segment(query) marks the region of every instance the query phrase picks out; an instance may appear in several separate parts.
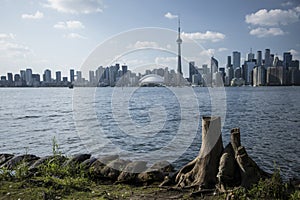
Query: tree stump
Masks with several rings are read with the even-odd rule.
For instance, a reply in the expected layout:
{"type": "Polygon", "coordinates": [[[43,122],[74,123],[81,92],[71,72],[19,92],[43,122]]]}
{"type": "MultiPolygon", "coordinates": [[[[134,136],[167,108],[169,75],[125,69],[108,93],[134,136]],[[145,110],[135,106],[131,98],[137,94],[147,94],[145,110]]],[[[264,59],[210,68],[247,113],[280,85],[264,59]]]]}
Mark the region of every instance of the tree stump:
{"type": "Polygon", "coordinates": [[[259,167],[248,155],[246,151],[245,147],[241,146],[240,135],[240,130],[239,128],[235,128],[231,130],[231,143],[235,154],[235,158],[238,164],[240,170],[241,178],[241,186],[247,188],[248,188],[253,184],[257,183],[261,178],[264,179],[270,177],[270,175],[259,168],[259,167]]]}
{"type": "Polygon", "coordinates": [[[189,187],[193,187],[199,189],[199,190],[215,188],[217,181],[217,176],[219,164],[219,161],[223,151],[223,147],[221,131],[221,121],[220,117],[202,117],[202,143],[200,151],[197,157],[192,161],[183,167],[178,173],[175,179],[176,186],[182,188],[189,187]]]}

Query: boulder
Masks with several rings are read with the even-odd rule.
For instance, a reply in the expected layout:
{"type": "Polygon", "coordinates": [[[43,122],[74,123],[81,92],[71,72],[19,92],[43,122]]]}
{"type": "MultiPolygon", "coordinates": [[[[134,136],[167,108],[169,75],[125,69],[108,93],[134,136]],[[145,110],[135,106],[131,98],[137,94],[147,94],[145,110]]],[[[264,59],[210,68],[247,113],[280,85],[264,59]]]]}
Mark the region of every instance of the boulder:
{"type": "Polygon", "coordinates": [[[173,172],[174,170],[174,166],[167,161],[159,161],[157,162],[150,167],[150,170],[157,170],[163,172],[173,172]]]}
{"type": "Polygon", "coordinates": [[[24,155],[16,156],[12,158],[1,166],[4,167],[10,170],[14,169],[16,167],[23,162],[27,163],[26,164],[26,165],[30,165],[34,162],[40,158],[34,155],[28,154],[24,155]]]}
{"type": "Polygon", "coordinates": [[[0,154],[0,166],[5,163],[9,160],[15,156],[12,154],[0,154]]]}
{"type": "Polygon", "coordinates": [[[120,174],[118,177],[117,181],[123,183],[123,182],[128,183],[134,184],[138,182],[139,182],[138,177],[137,179],[139,173],[141,173],[147,170],[147,162],[143,161],[136,161],[129,163],[120,174]]]}
{"type": "Polygon", "coordinates": [[[64,166],[71,166],[79,164],[83,162],[91,157],[91,154],[79,154],[75,155],[68,160],[62,165],[64,166]]]}

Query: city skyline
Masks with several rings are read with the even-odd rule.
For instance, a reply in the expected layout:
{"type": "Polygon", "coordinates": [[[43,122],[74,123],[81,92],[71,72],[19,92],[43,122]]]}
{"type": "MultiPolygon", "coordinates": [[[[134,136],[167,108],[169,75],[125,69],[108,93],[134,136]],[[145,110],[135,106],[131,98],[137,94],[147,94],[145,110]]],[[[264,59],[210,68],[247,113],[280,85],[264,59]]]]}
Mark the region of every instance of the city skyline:
{"type": "MultiPolygon", "coordinates": [[[[299,20],[300,12],[300,6],[298,1],[258,1],[244,2],[231,0],[224,3],[213,1],[190,1],[186,2],[178,1],[161,1],[155,0],[150,2],[130,1],[125,4],[118,1],[94,0],[88,1],[78,0],[70,4],[65,0],[47,0],[41,1],[33,0],[22,2],[4,0],[0,9],[1,17],[8,20],[1,20],[0,41],[1,45],[0,52],[0,74],[6,74],[7,72],[18,73],[20,68],[32,68],[35,72],[40,73],[46,68],[56,71],[61,70],[63,77],[68,73],[68,69],[80,70],[80,66],[96,46],[112,36],[131,29],[147,27],[157,27],[166,28],[177,32],[177,18],[180,13],[183,46],[182,51],[183,55],[190,55],[189,60],[195,61],[196,65],[209,64],[208,58],[212,56],[218,58],[219,66],[226,67],[227,55],[234,51],[241,51],[241,64],[252,47],[254,52],[258,50],[271,49],[271,53],[283,60],[282,52],[291,52],[294,58],[299,60],[300,44],[298,37],[300,24],[299,20]],[[193,39],[203,47],[202,51],[190,53],[188,48],[184,48],[185,39],[193,39]],[[204,54],[207,60],[201,59],[204,54]]],[[[133,46],[156,46],[161,44],[145,40],[136,42],[133,46]]],[[[162,63],[176,70],[177,65],[176,58],[162,63]]],[[[188,77],[188,66],[182,63],[184,77],[188,77]]],[[[171,46],[176,48],[176,36],[171,46]]],[[[127,65],[132,66],[129,59],[127,65]]]]}
{"type": "Polygon", "coordinates": [[[194,61],[189,61],[188,71],[189,71],[188,77],[185,77],[187,82],[182,82],[181,78],[182,76],[180,63],[180,46],[181,42],[178,43],[178,65],[177,71],[167,66],[163,66],[159,68],[145,68],[144,73],[139,73],[135,71],[131,71],[126,64],[120,65],[117,61],[114,65],[106,66],[91,67],[88,69],[88,76],[84,76],[82,71],[71,69],[69,71],[69,76],[62,76],[61,71],[55,71],[55,78],[51,74],[51,70],[45,69],[42,75],[34,73],[31,68],[24,69],[15,74],[8,72],[7,75],[1,75],[0,83],[0,87],[52,87],[82,86],[138,86],[142,77],[151,74],[155,74],[161,76],[164,80],[164,85],[169,86],[182,86],[188,83],[192,85],[211,86],[233,86],[250,85],[254,86],[277,85],[300,85],[300,73],[299,60],[295,60],[290,52],[283,52],[283,60],[271,53],[271,49],[265,49],[264,55],[260,49],[254,54],[251,49],[247,55],[247,59],[241,64],[241,53],[237,51],[232,52],[232,56],[228,54],[226,66],[219,66],[219,60],[212,56],[210,59],[210,66],[204,64],[200,67],[196,65],[194,61]]]}

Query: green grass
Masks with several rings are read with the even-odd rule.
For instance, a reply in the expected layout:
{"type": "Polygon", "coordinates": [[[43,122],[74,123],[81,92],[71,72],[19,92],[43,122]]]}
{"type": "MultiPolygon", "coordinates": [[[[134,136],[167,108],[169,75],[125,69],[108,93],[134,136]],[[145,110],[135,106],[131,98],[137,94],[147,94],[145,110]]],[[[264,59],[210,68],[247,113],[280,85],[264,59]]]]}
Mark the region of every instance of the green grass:
{"type": "MultiPolygon", "coordinates": [[[[54,137],[53,142],[53,157],[38,167],[34,174],[30,171],[26,162],[22,162],[12,170],[9,170],[4,168],[0,169],[0,199],[133,199],[143,199],[153,197],[160,197],[162,200],[171,196],[175,199],[193,199],[190,195],[192,191],[187,190],[181,191],[163,189],[159,188],[157,184],[148,187],[142,186],[132,186],[124,184],[113,184],[112,182],[95,178],[89,171],[84,169],[79,164],[63,165],[62,155],[58,150],[58,146],[54,137]]],[[[229,195],[234,199],[248,200],[249,199],[289,199],[293,200],[300,199],[300,191],[292,189],[291,185],[282,182],[279,170],[276,170],[271,179],[261,180],[250,189],[238,188],[231,191],[225,194],[204,197],[204,199],[225,199],[229,195]]]]}

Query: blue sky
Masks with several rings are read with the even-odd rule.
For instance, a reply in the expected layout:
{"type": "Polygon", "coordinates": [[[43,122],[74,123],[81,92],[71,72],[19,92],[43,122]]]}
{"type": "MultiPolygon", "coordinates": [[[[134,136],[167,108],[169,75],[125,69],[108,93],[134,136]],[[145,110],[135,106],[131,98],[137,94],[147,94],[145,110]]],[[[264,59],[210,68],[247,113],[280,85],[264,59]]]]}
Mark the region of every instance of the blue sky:
{"type": "MultiPolygon", "coordinates": [[[[18,73],[20,69],[32,68],[34,73],[42,73],[47,67],[53,71],[61,70],[64,76],[68,75],[68,69],[73,68],[78,70],[91,53],[99,44],[125,32],[134,29],[148,27],[156,27],[177,31],[177,21],[176,16],[180,14],[183,42],[191,39],[202,47],[191,50],[183,45],[182,51],[188,60],[195,60],[198,66],[208,63],[207,59],[201,58],[204,54],[208,58],[213,55],[219,60],[220,67],[226,65],[226,57],[236,50],[241,52],[243,60],[252,47],[253,52],[270,48],[272,53],[281,57],[284,51],[291,51],[295,59],[300,59],[300,0],[294,0],[283,1],[279,0],[228,0],[224,1],[214,0],[138,0],[10,0],[0,0],[0,75],[9,72],[18,73]]],[[[138,47],[157,47],[164,42],[163,38],[155,40],[146,34],[143,38],[135,41],[131,46],[138,47]]],[[[176,32],[174,32],[168,45],[176,53],[176,32]]],[[[174,68],[174,59],[164,59],[163,65],[174,68]]],[[[125,59],[126,64],[133,68],[134,62],[125,59]]],[[[188,66],[184,65],[184,72],[186,76],[188,66]]],[[[106,64],[105,60],[97,62],[102,65],[106,64]]],[[[152,34],[160,34],[156,32],[152,34]]]]}

